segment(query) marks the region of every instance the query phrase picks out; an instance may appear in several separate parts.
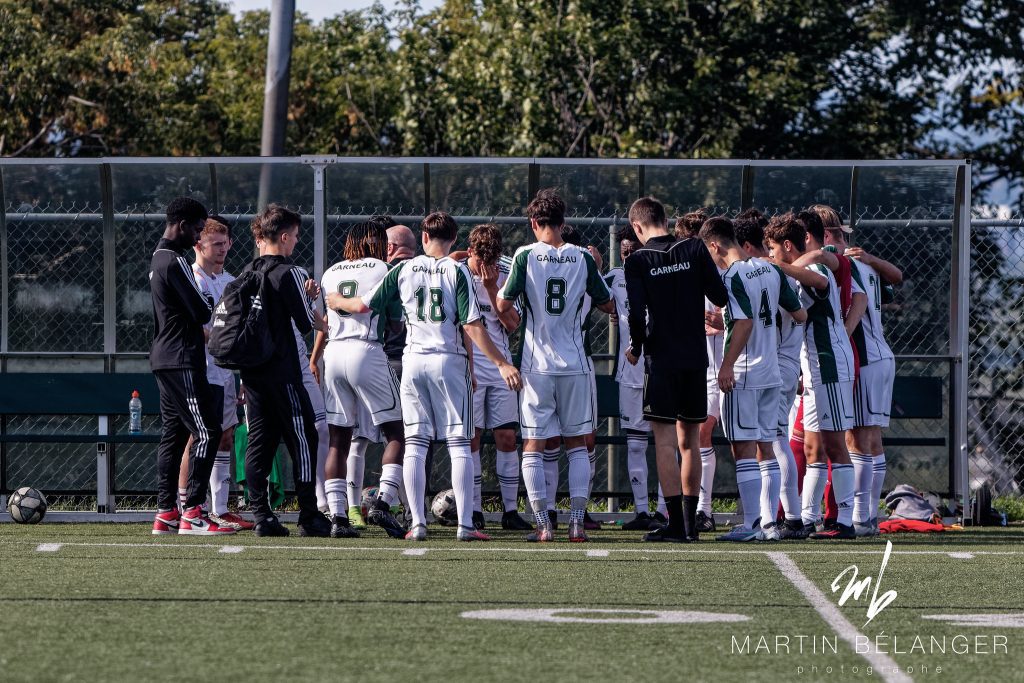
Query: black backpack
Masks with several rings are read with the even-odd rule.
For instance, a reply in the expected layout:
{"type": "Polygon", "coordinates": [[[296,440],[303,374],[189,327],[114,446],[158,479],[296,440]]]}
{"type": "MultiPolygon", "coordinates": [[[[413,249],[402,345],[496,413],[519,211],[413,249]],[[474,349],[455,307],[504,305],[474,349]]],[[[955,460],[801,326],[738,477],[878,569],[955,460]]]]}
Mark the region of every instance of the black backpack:
{"type": "Polygon", "coordinates": [[[232,370],[246,369],[261,366],[270,361],[275,350],[273,338],[270,331],[268,317],[263,304],[268,286],[268,278],[272,265],[258,259],[252,266],[226,286],[222,297],[214,310],[208,345],[209,352],[217,366],[232,370]]]}

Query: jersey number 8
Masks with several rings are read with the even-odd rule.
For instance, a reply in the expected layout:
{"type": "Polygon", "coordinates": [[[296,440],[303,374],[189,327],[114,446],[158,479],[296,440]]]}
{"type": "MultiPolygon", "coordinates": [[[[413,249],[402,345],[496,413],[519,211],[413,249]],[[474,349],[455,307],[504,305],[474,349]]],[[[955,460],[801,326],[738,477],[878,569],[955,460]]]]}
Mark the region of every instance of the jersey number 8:
{"type": "Polygon", "coordinates": [[[545,309],[549,315],[560,315],[565,311],[566,297],[566,281],[562,278],[551,277],[546,280],[546,290],[545,309]]]}
{"type": "MultiPolygon", "coordinates": [[[[341,297],[346,298],[352,298],[356,296],[358,292],[358,281],[343,281],[338,284],[338,291],[341,297]]],[[[348,317],[352,314],[342,311],[336,311],[340,317],[348,317]]]]}

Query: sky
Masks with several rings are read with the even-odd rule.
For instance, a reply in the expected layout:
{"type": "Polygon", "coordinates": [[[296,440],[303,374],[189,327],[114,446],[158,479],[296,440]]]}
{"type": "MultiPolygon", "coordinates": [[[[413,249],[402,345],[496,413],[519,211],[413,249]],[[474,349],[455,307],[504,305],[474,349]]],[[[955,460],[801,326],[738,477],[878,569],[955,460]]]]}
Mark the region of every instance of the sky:
{"type": "MultiPolygon", "coordinates": [[[[296,11],[300,11],[311,17],[315,22],[345,11],[367,8],[373,5],[373,0],[295,0],[296,11]]],[[[271,0],[229,0],[236,12],[259,9],[269,9],[271,5],[271,0]]],[[[420,5],[425,10],[433,9],[441,4],[441,0],[421,0],[420,5]]],[[[399,4],[394,0],[382,0],[382,4],[390,9],[399,4]]]]}

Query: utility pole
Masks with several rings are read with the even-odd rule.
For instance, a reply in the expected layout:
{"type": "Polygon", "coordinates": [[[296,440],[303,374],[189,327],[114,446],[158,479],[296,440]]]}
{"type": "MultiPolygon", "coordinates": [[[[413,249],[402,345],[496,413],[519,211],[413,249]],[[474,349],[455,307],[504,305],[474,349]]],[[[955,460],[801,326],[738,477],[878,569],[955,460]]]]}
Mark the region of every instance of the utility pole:
{"type": "MultiPolygon", "coordinates": [[[[272,0],[271,15],[269,31],[261,144],[260,156],[278,156],[283,155],[287,120],[288,97],[295,7],[295,0],[272,0]]],[[[261,169],[258,204],[258,210],[262,210],[269,203],[273,182],[273,164],[264,164],[261,169]]]]}

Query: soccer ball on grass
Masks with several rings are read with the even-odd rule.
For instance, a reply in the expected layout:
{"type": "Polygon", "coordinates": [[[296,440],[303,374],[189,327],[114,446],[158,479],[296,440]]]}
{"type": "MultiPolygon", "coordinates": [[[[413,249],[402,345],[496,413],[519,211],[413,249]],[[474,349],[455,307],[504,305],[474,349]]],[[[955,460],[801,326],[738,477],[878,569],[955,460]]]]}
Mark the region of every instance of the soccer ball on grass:
{"type": "Polygon", "coordinates": [[[431,510],[437,523],[443,526],[454,526],[458,524],[458,519],[455,496],[452,488],[444,491],[439,492],[434,498],[431,505],[431,510]]]}
{"type": "Polygon", "coordinates": [[[31,487],[21,487],[9,496],[7,508],[12,518],[16,523],[33,524],[40,522],[44,517],[48,506],[47,501],[43,493],[31,487]]]}

